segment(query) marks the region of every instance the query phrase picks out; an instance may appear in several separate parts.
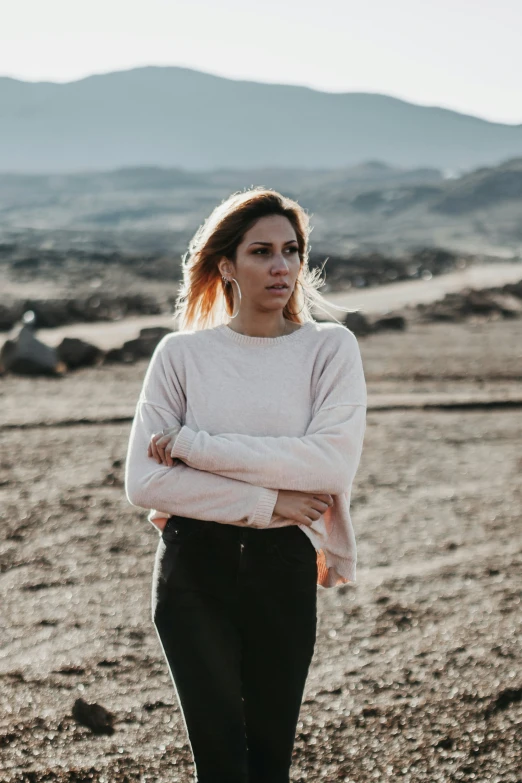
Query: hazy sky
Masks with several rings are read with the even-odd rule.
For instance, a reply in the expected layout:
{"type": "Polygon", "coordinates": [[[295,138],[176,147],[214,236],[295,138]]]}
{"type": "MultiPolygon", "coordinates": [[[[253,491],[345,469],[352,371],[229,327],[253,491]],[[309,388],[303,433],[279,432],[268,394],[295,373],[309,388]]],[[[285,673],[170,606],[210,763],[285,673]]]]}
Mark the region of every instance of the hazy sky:
{"type": "Polygon", "coordinates": [[[71,81],[90,74],[147,65],[180,65],[232,78],[277,83],[291,83],[334,92],[363,91],[386,94],[424,105],[438,105],[499,122],[522,123],[522,0],[321,0],[314,3],[300,0],[147,0],[134,4],[128,0],[18,0],[4,4],[0,19],[0,75],[30,80],[71,81]]]}

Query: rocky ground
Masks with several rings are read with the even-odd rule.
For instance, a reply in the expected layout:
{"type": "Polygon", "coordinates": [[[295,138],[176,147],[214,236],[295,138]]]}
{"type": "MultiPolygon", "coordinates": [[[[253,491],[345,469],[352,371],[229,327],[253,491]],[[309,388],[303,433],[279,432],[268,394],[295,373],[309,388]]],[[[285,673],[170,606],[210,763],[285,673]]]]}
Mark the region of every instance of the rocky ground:
{"type": "MultiPolygon", "coordinates": [[[[404,333],[379,333],[360,338],[369,392],[368,428],[351,503],[359,551],[358,582],[333,590],[319,590],[319,629],[296,738],[293,782],[368,783],[372,781],[517,783],[521,765],[522,680],[520,675],[522,450],[522,350],[520,319],[488,322],[415,324],[404,333]],[[410,407],[417,402],[481,399],[479,404],[458,409],[410,407]],[[487,407],[487,399],[512,400],[512,406],[487,407]],[[404,407],[382,406],[399,398],[404,407]]],[[[166,781],[192,781],[193,767],[180,711],[150,616],[151,573],[158,535],[140,510],[129,506],[123,493],[123,467],[130,421],[147,362],[86,369],[57,379],[30,379],[7,375],[0,382],[2,450],[0,456],[0,598],[5,620],[0,666],[0,783],[166,781]],[[71,713],[77,697],[102,705],[116,715],[113,735],[97,735],[75,721],[71,713]]]]}
{"type": "MultiPolygon", "coordinates": [[[[134,316],[172,313],[182,273],[179,254],[105,252],[50,249],[0,241],[0,333],[9,331],[22,317],[25,311],[33,311],[37,328],[51,328],[80,323],[108,322],[134,316]]],[[[349,256],[327,255],[325,251],[311,254],[308,265],[312,271],[325,268],[320,279],[328,278],[321,293],[343,290],[347,286],[356,290],[402,281],[414,282],[482,266],[480,256],[449,251],[442,248],[421,248],[395,257],[376,253],[355,253],[349,256]]],[[[493,265],[498,268],[498,259],[493,265]]]]}

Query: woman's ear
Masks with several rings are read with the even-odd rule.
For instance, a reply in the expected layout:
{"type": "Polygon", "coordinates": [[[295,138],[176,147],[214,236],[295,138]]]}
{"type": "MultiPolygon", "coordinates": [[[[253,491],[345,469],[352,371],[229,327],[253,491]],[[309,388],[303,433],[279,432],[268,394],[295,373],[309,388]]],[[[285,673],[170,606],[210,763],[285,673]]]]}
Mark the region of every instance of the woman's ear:
{"type": "Polygon", "coordinates": [[[222,258],[218,263],[218,267],[220,275],[221,276],[226,276],[228,275],[230,271],[228,268],[228,263],[226,258],[222,258]]]}

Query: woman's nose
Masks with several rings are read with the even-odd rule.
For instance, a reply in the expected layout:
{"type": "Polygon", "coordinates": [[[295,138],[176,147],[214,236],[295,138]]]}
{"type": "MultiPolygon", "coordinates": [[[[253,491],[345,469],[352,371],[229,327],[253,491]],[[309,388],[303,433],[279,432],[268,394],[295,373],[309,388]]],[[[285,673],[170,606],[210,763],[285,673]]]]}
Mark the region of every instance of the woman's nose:
{"type": "Polygon", "coordinates": [[[288,269],[288,265],[283,255],[279,255],[275,254],[274,263],[274,268],[277,270],[286,270],[288,269]]]}

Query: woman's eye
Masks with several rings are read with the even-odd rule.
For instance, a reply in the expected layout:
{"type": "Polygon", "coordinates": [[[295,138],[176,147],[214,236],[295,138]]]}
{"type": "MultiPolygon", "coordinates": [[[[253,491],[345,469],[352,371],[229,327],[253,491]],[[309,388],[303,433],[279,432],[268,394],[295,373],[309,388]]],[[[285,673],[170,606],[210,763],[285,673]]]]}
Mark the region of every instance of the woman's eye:
{"type": "MultiPolygon", "coordinates": [[[[254,254],[268,252],[268,248],[260,248],[255,250],[254,249],[254,254]]],[[[290,247],[286,248],[290,253],[294,253],[298,252],[298,247],[290,247]]]]}

